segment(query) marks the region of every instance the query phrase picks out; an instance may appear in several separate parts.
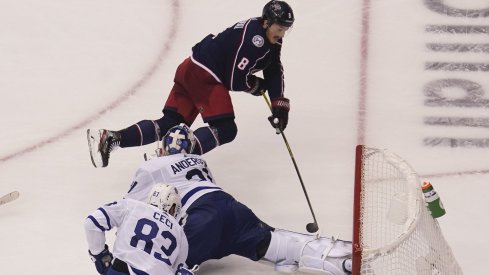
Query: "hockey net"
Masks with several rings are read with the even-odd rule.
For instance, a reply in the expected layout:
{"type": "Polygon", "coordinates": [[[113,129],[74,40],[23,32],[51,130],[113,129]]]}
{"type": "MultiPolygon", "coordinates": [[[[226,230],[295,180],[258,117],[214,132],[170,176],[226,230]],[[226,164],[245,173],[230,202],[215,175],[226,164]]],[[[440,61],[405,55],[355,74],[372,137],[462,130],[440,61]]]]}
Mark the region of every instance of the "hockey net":
{"type": "Polygon", "coordinates": [[[355,182],[354,216],[353,253],[353,274],[399,275],[428,274],[463,274],[449,246],[443,236],[438,223],[431,215],[424,202],[419,180],[415,172],[408,163],[396,155],[384,149],[379,149],[358,145],[356,149],[355,182]]]}

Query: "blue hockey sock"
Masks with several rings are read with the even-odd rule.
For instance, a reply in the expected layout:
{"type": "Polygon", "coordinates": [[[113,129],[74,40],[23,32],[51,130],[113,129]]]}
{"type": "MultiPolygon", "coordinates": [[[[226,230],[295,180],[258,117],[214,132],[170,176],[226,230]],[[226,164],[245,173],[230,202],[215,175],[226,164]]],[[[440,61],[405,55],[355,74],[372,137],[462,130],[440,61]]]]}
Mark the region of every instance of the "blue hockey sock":
{"type": "Polygon", "coordinates": [[[157,124],[150,120],[143,120],[127,128],[120,131],[121,136],[121,140],[120,147],[129,147],[140,146],[155,142],[157,139],[157,124]]]}
{"type": "Polygon", "coordinates": [[[201,127],[194,131],[194,135],[196,139],[196,145],[192,153],[198,155],[202,155],[210,151],[216,147],[220,145],[219,142],[219,138],[216,130],[211,127],[201,127]]]}

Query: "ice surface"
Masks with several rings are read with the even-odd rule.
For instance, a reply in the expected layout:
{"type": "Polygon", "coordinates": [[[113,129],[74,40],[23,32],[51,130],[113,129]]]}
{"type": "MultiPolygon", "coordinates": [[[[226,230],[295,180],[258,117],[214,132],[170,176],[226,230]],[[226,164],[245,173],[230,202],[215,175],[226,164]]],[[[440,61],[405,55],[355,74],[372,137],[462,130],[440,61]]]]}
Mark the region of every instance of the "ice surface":
{"type": "MultiPolygon", "coordinates": [[[[94,169],[91,164],[85,137],[86,128],[120,129],[143,119],[157,119],[171,86],[174,72],[179,63],[190,54],[190,48],[208,33],[216,33],[238,21],[260,14],[265,1],[209,0],[194,1],[68,0],[1,0],[0,5],[0,124],[2,128],[0,135],[0,196],[14,190],[20,191],[21,198],[0,208],[1,264],[3,274],[96,274],[88,257],[83,228],[84,218],[97,207],[121,197],[127,190],[133,175],[145,152],[152,152],[155,145],[116,151],[107,169],[94,169]]],[[[488,17],[447,16],[426,8],[431,1],[397,0],[310,0],[306,1],[290,0],[298,21],[285,39],[282,56],[286,75],[286,94],[291,100],[290,121],[286,133],[307,188],[323,234],[351,239],[354,148],[357,143],[386,148],[404,157],[424,179],[431,180],[443,200],[448,214],[439,219],[444,234],[466,274],[485,274],[488,260],[489,203],[487,199],[489,175],[487,129],[487,107],[484,93],[489,87],[489,79],[483,63],[487,60],[487,50],[459,51],[434,50],[427,44],[470,43],[482,44],[478,49],[488,48],[485,28],[445,31],[451,25],[489,25],[488,17]],[[480,71],[448,71],[440,62],[452,62],[469,69],[468,63],[482,63],[480,71]],[[456,84],[441,91],[436,98],[433,93],[447,79],[456,84]],[[428,124],[424,121],[445,121],[445,125],[428,124]],[[429,25],[446,26],[437,33],[429,25]],[[427,104],[429,99],[438,99],[438,105],[427,104]],[[449,104],[459,98],[460,105],[449,104]]],[[[232,93],[239,133],[235,141],[209,153],[206,157],[219,184],[271,225],[303,232],[312,220],[297,177],[282,139],[271,129],[266,118],[268,111],[263,99],[240,93],[232,93]]],[[[234,256],[204,264],[201,274],[272,274],[271,267],[234,256]]],[[[486,1],[464,1],[469,5],[465,9],[483,9],[486,1]]],[[[193,128],[202,124],[199,117],[193,128]]]]}

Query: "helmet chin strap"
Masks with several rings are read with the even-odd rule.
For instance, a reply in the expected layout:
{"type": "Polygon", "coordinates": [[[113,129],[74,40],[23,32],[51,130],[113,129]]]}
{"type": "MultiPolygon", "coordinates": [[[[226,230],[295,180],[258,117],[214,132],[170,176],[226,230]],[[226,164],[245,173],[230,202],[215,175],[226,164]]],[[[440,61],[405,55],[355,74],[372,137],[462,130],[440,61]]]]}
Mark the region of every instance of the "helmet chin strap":
{"type": "Polygon", "coordinates": [[[175,217],[176,215],[176,209],[177,205],[175,204],[174,203],[168,212],[169,214],[175,217]]]}

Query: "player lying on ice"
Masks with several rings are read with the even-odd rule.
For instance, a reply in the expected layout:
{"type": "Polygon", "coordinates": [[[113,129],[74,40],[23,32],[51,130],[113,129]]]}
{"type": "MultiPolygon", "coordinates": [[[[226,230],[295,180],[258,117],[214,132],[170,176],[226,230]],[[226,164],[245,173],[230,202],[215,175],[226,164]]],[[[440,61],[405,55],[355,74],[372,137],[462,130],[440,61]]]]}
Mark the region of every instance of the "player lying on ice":
{"type": "Polygon", "coordinates": [[[90,255],[98,272],[105,275],[146,274],[192,274],[181,270],[187,257],[188,249],[188,244],[185,234],[175,218],[179,214],[181,207],[181,199],[175,187],[164,184],[153,184],[145,202],[128,199],[122,199],[105,205],[99,208],[87,217],[85,221],[85,229],[90,255]],[[106,241],[105,231],[108,231],[115,227],[118,229],[116,239],[113,248],[113,255],[109,250],[106,241]]]}
{"type": "Polygon", "coordinates": [[[219,259],[232,254],[242,256],[255,261],[262,261],[272,263],[277,271],[291,273],[298,271],[335,275],[348,274],[351,269],[351,255],[352,249],[351,242],[308,234],[304,234],[273,228],[262,221],[247,207],[222,190],[215,182],[211,172],[204,159],[200,156],[186,153],[192,151],[195,141],[192,131],[186,125],[182,124],[170,129],[162,141],[162,148],[158,149],[155,157],[143,163],[137,171],[127,194],[125,198],[145,201],[152,187],[156,184],[162,182],[176,187],[181,197],[182,208],[177,218],[183,226],[189,245],[189,249],[186,266],[192,268],[210,259],[219,259]]]}

